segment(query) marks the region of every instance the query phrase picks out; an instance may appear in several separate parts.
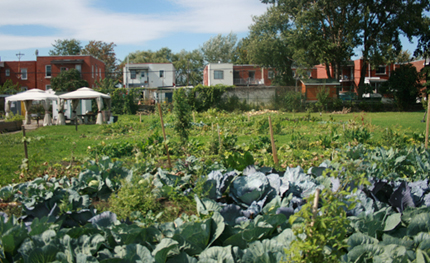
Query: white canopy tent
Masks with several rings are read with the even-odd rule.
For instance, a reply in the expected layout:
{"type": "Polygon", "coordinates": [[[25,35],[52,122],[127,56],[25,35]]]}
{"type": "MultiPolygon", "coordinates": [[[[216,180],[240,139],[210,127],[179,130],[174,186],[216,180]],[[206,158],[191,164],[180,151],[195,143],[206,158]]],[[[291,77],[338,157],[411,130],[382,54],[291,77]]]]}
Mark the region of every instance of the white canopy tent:
{"type": "MultiPolygon", "coordinates": [[[[75,91],[63,94],[59,96],[58,105],[59,118],[57,124],[58,125],[64,125],[65,123],[64,112],[63,114],[64,102],[66,100],[72,100],[72,113],[71,118],[72,120],[77,117],[76,113],[76,109],[79,104],[79,100],[96,99],[98,110],[96,124],[102,124],[103,120],[101,111],[105,103],[109,110],[109,115],[110,115],[111,105],[111,98],[109,95],[98,92],[92,89],[87,87],[83,87],[75,91]]],[[[109,120],[110,116],[107,116],[109,120]]]]}
{"type": "Polygon", "coordinates": [[[5,98],[5,107],[6,117],[8,117],[10,113],[10,106],[12,101],[24,101],[24,105],[26,113],[25,118],[25,124],[31,124],[30,112],[29,111],[31,107],[33,101],[41,101],[43,106],[45,110],[45,113],[43,125],[44,126],[52,125],[51,117],[49,113],[50,101],[58,99],[58,96],[51,92],[38,89],[31,89],[24,92],[19,93],[5,98]]]}

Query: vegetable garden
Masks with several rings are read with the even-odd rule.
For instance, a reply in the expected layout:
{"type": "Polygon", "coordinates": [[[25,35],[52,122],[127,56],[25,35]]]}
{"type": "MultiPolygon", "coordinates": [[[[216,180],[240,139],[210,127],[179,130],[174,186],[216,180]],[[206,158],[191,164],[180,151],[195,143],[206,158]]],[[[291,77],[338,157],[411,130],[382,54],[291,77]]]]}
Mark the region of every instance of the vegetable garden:
{"type": "MultiPolygon", "coordinates": [[[[29,151],[38,151],[27,160],[17,157],[8,161],[2,160],[2,183],[0,195],[3,212],[0,222],[0,259],[4,262],[333,262],[430,262],[430,172],[429,151],[424,148],[424,123],[419,123],[422,113],[406,113],[404,124],[414,118],[416,123],[407,128],[386,123],[390,113],[380,118],[376,115],[362,113],[345,115],[305,113],[256,112],[229,114],[209,110],[203,113],[194,113],[187,142],[182,142],[174,133],[174,117],[166,106],[164,110],[164,126],[168,138],[164,141],[158,116],[144,116],[141,123],[138,116],[121,116],[118,123],[102,126],[80,126],[78,133],[71,127],[45,127],[28,133],[29,151]],[[274,162],[267,115],[270,115],[279,163],[274,162]],[[167,152],[174,166],[169,167],[167,152]]],[[[22,156],[22,139],[19,134],[0,135],[0,146],[7,147],[11,156],[22,156]]],[[[403,118],[400,113],[392,113],[396,120],[403,118]]]]}

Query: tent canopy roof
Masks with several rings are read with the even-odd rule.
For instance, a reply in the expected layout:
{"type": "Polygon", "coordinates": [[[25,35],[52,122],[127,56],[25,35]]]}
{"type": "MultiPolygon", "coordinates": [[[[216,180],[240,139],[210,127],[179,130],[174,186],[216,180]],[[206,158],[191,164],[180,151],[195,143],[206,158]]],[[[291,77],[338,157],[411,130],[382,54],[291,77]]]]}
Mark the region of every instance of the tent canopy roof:
{"type": "Polygon", "coordinates": [[[24,92],[18,93],[14,95],[6,97],[5,100],[8,101],[13,101],[38,100],[57,100],[58,96],[51,93],[45,92],[44,90],[36,89],[31,89],[24,92]]]}
{"type": "Polygon", "coordinates": [[[83,87],[83,88],[78,89],[75,91],[63,94],[59,96],[59,98],[68,100],[73,99],[95,99],[101,97],[101,98],[110,99],[110,96],[106,94],[95,91],[92,89],[87,87],[83,87]]]}

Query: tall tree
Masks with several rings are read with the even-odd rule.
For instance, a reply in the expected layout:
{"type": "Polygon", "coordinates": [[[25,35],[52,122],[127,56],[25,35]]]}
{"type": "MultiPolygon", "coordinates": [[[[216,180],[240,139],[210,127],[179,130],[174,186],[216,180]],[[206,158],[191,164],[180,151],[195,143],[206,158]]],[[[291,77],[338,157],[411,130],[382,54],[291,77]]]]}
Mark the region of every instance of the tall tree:
{"type": "Polygon", "coordinates": [[[291,26],[287,15],[279,9],[275,7],[270,7],[264,15],[252,18],[254,22],[250,27],[250,33],[248,37],[243,40],[243,47],[240,53],[240,58],[246,56],[246,60],[250,63],[266,67],[271,67],[275,68],[277,73],[274,80],[275,84],[286,85],[293,84],[293,76],[291,68],[293,61],[292,57],[293,53],[292,47],[289,43],[290,30],[291,26]]]}
{"type": "Polygon", "coordinates": [[[127,56],[123,62],[123,64],[128,62],[127,61],[131,63],[167,63],[172,62],[173,53],[172,52],[169,48],[165,47],[164,47],[159,50],[154,52],[150,50],[144,51],[136,51],[131,53],[127,56]]]}
{"type": "Polygon", "coordinates": [[[77,70],[73,68],[62,72],[58,75],[54,77],[51,78],[51,88],[55,91],[73,91],[79,88],[84,87],[88,87],[88,83],[87,81],[82,79],[81,77],[81,73],[77,70]]]}
{"type": "Polygon", "coordinates": [[[79,40],[73,39],[67,39],[63,40],[59,39],[54,41],[56,43],[51,45],[55,48],[54,49],[49,51],[49,55],[54,56],[76,55],[79,55],[82,49],[81,43],[79,40]]]}
{"type": "Polygon", "coordinates": [[[279,25],[275,29],[280,33],[282,37],[281,41],[292,50],[292,57],[297,67],[311,67],[316,64],[322,64],[326,66],[326,71],[329,78],[339,78],[341,66],[352,56],[354,47],[357,41],[356,35],[358,31],[356,24],[358,21],[359,11],[358,6],[355,1],[337,0],[305,0],[301,1],[289,0],[262,0],[263,3],[269,3],[273,4],[265,15],[270,16],[262,21],[269,24],[279,25]]]}
{"type": "Polygon", "coordinates": [[[98,41],[92,40],[86,45],[84,49],[82,49],[82,54],[87,55],[91,55],[100,60],[104,62],[106,66],[106,76],[112,78],[115,76],[111,75],[115,73],[117,68],[116,63],[116,59],[114,49],[115,45],[116,46],[113,42],[109,43],[98,41]]]}
{"type": "Polygon", "coordinates": [[[19,87],[20,89],[20,84],[18,83],[13,84],[13,82],[11,79],[7,79],[3,84],[4,85],[0,85],[0,94],[13,94],[18,93],[19,87]]]}
{"type": "Polygon", "coordinates": [[[210,63],[218,63],[216,62],[229,63],[235,60],[237,55],[236,53],[237,35],[233,33],[230,33],[224,37],[221,33],[216,36],[211,38],[206,42],[205,42],[201,48],[201,51],[203,55],[205,62],[210,63]]]}
{"type": "Polygon", "coordinates": [[[402,35],[406,36],[410,41],[413,36],[419,36],[423,34],[421,32],[425,27],[424,11],[429,8],[429,0],[409,0],[411,1],[395,0],[376,1],[370,0],[359,0],[361,13],[360,11],[361,18],[359,23],[357,24],[360,30],[359,34],[363,60],[358,93],[360,99],[365,87],[364,82],[366,70],[369,64],[375,67],[382,64],[388,64],[394,62],[397,55],[401,50],[402,47],[400,37],[402,35]]]}
{"type": "Polygon", "coordinates": [[[173,55],[173,63],[176,70],[176,85],[180,86],[187,85],[195,86],[202,83],[203,79],[202,80],[203,70],[203,58],[202,54],[199,50],[195,50],[190,52],[183,50],[178,53],[173,55]]]}

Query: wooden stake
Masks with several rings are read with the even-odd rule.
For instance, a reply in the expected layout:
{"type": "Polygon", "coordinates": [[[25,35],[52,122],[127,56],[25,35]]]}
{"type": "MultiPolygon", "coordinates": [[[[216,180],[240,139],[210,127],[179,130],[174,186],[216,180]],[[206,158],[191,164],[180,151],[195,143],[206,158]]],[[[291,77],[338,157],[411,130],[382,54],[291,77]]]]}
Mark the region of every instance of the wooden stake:
{"type": "Polygon", "coordinates": [[[193,122],[196,123],[195,114],[194,110],[192,113],[193,118],[193,122]]]}
{"type": "MultiPolygon", "coordinates": [[[[25,158],[28,159],[28,157],[27,144],[26,139],[24,139],[24,148],[25,158]]],[[[23,137],[25,138],[26,136],[25,130],[25,126],[23,125],[22,124],[23,137]]]]}
{"type": "MultiPolygon", "coordinates": [[[[166,141],[166,137],[163,118],[161,107],[159,103],[158,102],[158,107],[161,123],[163,135],[164,140],[166,141]]],[[[172,168],[169,152],[167,144],[165,144],[165,146],[167,154],[169,167],[170,169],[172,168]]]]}
{"type": "Polygon", "coordinates": [[[273,130],[272,123],[270,115],[268,118],[269,120],[270,134],[271,138],[272,150],[273,158],[275,165],[275,166],[277,169],[279,165],[279,161],[278,159],[276,146],[274,140],[273,130]]]}
{"type": "Polygon", "coordinates": [[[219,146],[221,149],[221,139],[219,126],[217,123],[217,131],[219,139],[219,146]]]}
{"type": "Polygon", "coordinates": [[[314,202],[312,207],[313,219],[312,217],[311,227],[313,227],[315,222],[316,217],[318,212],[318,205],[319,199],[320,189],[316,189],[315,194],[314,202]]]}
{"type": "Polygon", "coordinates": [[[428,102],[427,113],[426,130],[425,145],[426,150],[428,147],[429,128],[430,118],[430,94],[427,99],[428,102]]]}

